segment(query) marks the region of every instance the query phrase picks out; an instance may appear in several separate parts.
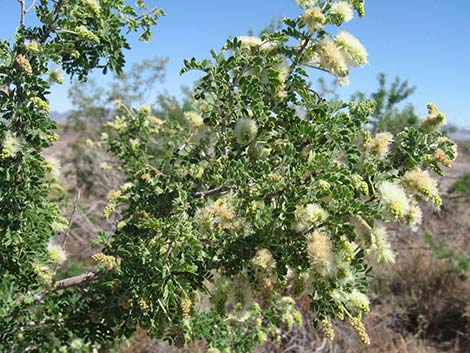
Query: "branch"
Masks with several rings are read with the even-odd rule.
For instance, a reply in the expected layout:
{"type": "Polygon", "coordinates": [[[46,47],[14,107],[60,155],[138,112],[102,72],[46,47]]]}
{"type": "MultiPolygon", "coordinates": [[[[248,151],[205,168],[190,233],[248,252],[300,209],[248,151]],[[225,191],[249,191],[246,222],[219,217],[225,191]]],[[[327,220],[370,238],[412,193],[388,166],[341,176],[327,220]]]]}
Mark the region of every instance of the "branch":
{"type": "MultiPolygon", "coordinates": [[[[153,8],[147,12],[140,15],[134,18],[133,19],[133,20],[138,21],[155,13],[158,11],[158,8],[154,7],[156,8],[153,8]]],[[[130,22],[130,20],[128,20],[120,23],[121,26],[125,26],[129,24],[130,22]]]]}
{"type": "Polygon", "coordinates": [[[24,26],[25,12],[25,0],[18,0],[19,4],[20,2],[21,11],[20,22],[20,26],[24,26]]]}
{"type": "MultiPolygon", "coordinates": [[[[68,225],[62,242],[62,248],[64,248],[71,229],[71,227],[73,223],[73,218],[76,211],[80,196],[80,191],[78,191],[75,200],[73,209],[68,221],[68,225]]],[[[56,273],[59,266],[59,264],[57,261],[54,266],[54,274],[56,273]]]]}
{"type": "Polygon", "coordinates": [[[200,191],[195,193],[194,196],[194,197],[199,198],[204,198],[206,197],[219,195],[227,193],[229,190],[229,188],[224,186],[221,187],[205,191],[200,191]]]}
{"type": "Polygon", "coordinates": [[[64,322],[63,318],[62,320],[44,319],[46,320],[34,321],[20,322],[18,325],[18,327],[34,327],[46,325],[51,324],[59,324],[64,322]]]}
{"type": "Polygon", "coordinates": [[[53,292],[71,287],[83,284],[94,280],[98,278],[99,274],[94,272],[91,272],[69,278],[63,280],[57,281],[52,289],[34,297],[34,302],[40,302],[46,297],[53,292]]]}
{"type": "Polygon", "coordinates": [[[330,223],[328,222],[323,222],[321,223],[313,226],[303,231],[302,231],[295,233],[294,234],[295,237],[308,235],[308,234],[312,232],[316,229],[325,227],[326,226],[330,225],[330,223]]]}
{"type": "Polygon", "coordinates": [[[63,4],[63,0],[58,0],[54,9],[53,16],[53,17],[48,25],[46,30],[43,35],[41,42],[44,43],[47,39],[51,33],[53,29],[53,26],[59,14],[63,4]]]}
{"type": "Polygon", "coordinates": [[[59,281],[57,281],[55,285],[54,290],[58,290],[63,289],[88,282],[98,278],[99,277],[98,273],[93,272],[89,272],[84,274],[73,277],[59,281]]]}

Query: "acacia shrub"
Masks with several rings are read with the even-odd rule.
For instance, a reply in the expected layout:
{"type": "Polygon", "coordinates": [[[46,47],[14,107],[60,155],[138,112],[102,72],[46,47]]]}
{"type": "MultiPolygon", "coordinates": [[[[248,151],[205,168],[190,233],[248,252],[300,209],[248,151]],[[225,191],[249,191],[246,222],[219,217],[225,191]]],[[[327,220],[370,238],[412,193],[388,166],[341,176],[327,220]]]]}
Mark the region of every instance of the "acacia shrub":
{"type": "Polygon", "coordinates": [[[456,157],[455,145],[439,131],[446,118],[433,104],[418,128],[408,128],[396,135],[384,133],[373,134],[365,127],[376,106],[373,100],[349,103],[325,101],[307,82],[311,68],[330,72],[344,85],[351,67],[367,63],[367,52],[358,39],[344,30],[334,34],[330,32],[357,14],[364,16],[364,1],[298,1],[303,13],[296,17],[283,19],[283,28],[258,37],[244,36],[229,39],[220,52],[211,51],[211,59],[186,61],[182,72],[199,69],[203,74],[193,93],[193,109],[185,113],[186,121],[159,119],[147,105],[136,109],[117,101],[118,115],[106,126],[114,131],[96,141],[115,157],[126,180],[120,188],[109,193],[109,202],[104,211],[105,218],[115,212],[119,218],[115,232],[97,234],[103,251],[92,256],[97,266],[91,272],[67,279],[56,279],[56,268],[66,259],[60,247],[46,245],[55,232],[53,222],[63,223],[47,194],[51,185],[40,150],[47,145],[40,137],[52,133],[54,127],[47,114],[45,73],[50,59],[61,63],[65,71],[83,79],[93,67],[120,70],[124,59],[117,48],[128,47],[124,37],[116,34],[123,28],[144,28],[144,38],[161,11],[140,15],[121,1],[84,1],[82,8],[60,1],[50,4],[45,0],[36,8],[39,17],[54,34],[48,47],[40,28],[21,29],[14,51],[5,42],[4,47],[15,70],[1,77],[7,85],[41,90],[36,100],[15,90],[1,97],[5,112],[2,122],[2,171],[7,181],[2,187],[0,222],[10,233],[2,239],[2,295],[1,344],[9,350],[92,350],[130,336],[140,327],[150,335],[180,345],[205,337],[212,352],[222,351],[247,352],[268,339],[280,339],[280,326],[292,327],[303,323],[294,298],[303,295],[308,297],[314,325],[321,324],[326,337],[334,339],[333,319],[346,320],[366,345],[370,341],[360,317],[370,309],[367,291],[372,270],[365,257],[373,257],[379,263],[395,261],[384,224],[395,221],[414,227],[421,221],[420,201],[442,204],[429,170],[439,173],[456,157]],[[47,48],[42,66],[26,48],[25,39],[36,39],[40,50],[47,48]],[[24,124],[25,130],[14,133],[15,124],[24,124]],[[19,207],[6,211],[13,199],[19,207]],[[9,182],[13,173],[22,184],[9,182]]]}

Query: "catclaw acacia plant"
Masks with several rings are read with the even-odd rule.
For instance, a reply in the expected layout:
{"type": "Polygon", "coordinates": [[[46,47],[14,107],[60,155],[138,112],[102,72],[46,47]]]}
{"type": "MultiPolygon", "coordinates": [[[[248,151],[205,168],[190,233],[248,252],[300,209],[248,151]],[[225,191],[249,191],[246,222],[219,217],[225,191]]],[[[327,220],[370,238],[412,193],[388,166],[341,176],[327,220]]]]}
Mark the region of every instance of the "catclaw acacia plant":
{"type": "MultiPolygon", "coordinates": [[[[147,10],[144,2],[139,0],[134,8],[121,0],[41,0],[27,5],[24,0],[19,0],[20,22],[14,41],[0,40],[0,177],[2,181],[0,188],[0,343],[0,352],[42,350],[53,342],[68,342],[69,326],[50,334],[45,327],[66,321],[68,316],[61,302],[50,302],[40,307],[35,304],[45,297],[44,290],[51,291],[59,286],[55,279],[57,268],[66,259],[63,250],[49,241],[56,235],[66,229],[68,223],[59,214],[59,206],[51,201],[50,195],[56,191],[58,170],[56,161],[44,156],[43,151],[57,140],[56,123],[48,117],[49,107],[47,97],[51,83],[59,83],[63,81],[62,73],[53,67],[59,67],[68,74],[85,80],[88,73],[95,68],[120,72],[125,64],[123,50],[130,48],[125,36],[126,32],[142,30],[140,36],[142,40],[150,39],[150,28],[163,13],[158,9],[147,10]],[[27,13],[34,8],[39,22],[38,26],[27,26],[27,13]]],[[[70,304],[79,298],[76,292],[69,300],[70,304]]]]}
{"type": "MultiPolygon", "coordinates": [[[[9,226],[5,242],[2,237],[2,315],[0,331],[5,349],[45,349],[85,351],[128,337],[140,326],[151,336],[183,345],[193,339],[204,338],[212,351],[250,352],[257,344],[281,338],[281,328],[303,323],[293,297],[306,296],[315,315],[314,325],[322,323],[327,338],[334,338],[334,319],[347,320],[365,344],[370,342],[360,317],[370,309],[367,291],[371,269],[367,256],[381,263],[395,260],[384,225],[391,221],[416,226],[422,218],[418,202],[430,200],[438,206],[441,201],[428,169],[441,174],[442,158],[456,159],[455,145],[438,131],[445,119],[435,106],[429,105],[429,115],[419,128],[409,128],[395,136],[386,133],[373,135],[365,128],[375,102],[340,103],[323,100],[308,83],[309,67],[330,72],[344,85],[351,66],[360,66],[367,62],[367,50],[349,32],[329,33],[365,10],[363,1],[298,1],[303,14],[283,20],[284,28],[255,37],[237,37],[227,41],[219,54],[211,50],[212,60],[187,60],[182,71],[199,70],[204,73],[194,91],[193,110],[186,112],[186,124],[178,120],[159,120],[148,106],[133,108],[117,102],[118,116],[106,125],[111,131],[95,144],[106,147],[127,179],[120,189],[110,192],[105,217],[116,211],[121,216],[113,234],[100,234],[103,251],[93,256],[96,266],[94,271],[60,281],[53,270],[63,255],[51,246],[45,255],[53,223],[63,224],[46,195],[49,182],[32,136],[11,129],[13,123],[44,124],[34,138],[53,127],[41,102],[19,97],[14,87],[2,96],[6,112],[3,117],[2,172],[17,182],[2,184],[2,224],[9,226]],[[10,212],[5,212],[10,199],[19,205],[10,212]],[[24,243],[25,249],[12,253],[12,248],[24,243]],[[20,165],[15,171],[9,163],[20,165]]],[[[90,1],[78,11],[93,11],[92,19],[80,12],[72,16],[75,7],[49,10],[43,1],[37,12],[48,28],[58,31],[52,39],[49,59],[60,60],[67,72],[84,77],[92,67],[102,66],[97,58],[111,51],[110,35],[93,20],[114,3],[114,31],[128,19],[129,8],[111,1],[90,1]],[[58,25],[46,25],[52,18],[58,25]]],[[[21,89],[42,78],[36,57],[17,49],[12,51],[5,42],[3,48],[16,81],[5,73],[5,86],[17,81],[21,89]]],[[[47,50],[47,42],[36,39],[37,51],[47,50]]],[[[120,60],[108,62],[103,68],[120,68],[120,60]]],[[[40,33],[44,31],[20,29],[20,33],[40,33]]],[[[44,94],[33,94],[45,102],[44,94]]]]}

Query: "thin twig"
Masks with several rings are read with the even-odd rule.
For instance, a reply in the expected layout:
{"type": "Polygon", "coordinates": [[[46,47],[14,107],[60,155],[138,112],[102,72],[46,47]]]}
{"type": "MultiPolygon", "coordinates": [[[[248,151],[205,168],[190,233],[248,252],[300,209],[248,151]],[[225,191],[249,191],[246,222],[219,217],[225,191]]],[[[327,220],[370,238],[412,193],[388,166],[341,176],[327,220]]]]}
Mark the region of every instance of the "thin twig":
{"type": "Polygon", "coordinates": [[[31,11],[33,9],[36,2],[36,0],[33,0],[31,4],[25,11],[25,13],[27,13],[31,11]]]}
{"type": "Polygon", "coordinates": [[[174,241],[172,240],[168,246],[168,248],[165,254],[164,261],[164,263],[166,263],[170,254],[171,254],[171,252],[174,246],[174,241]]]}
{"type": "Polygon", "coordinates": [[[66,242],[70,233],[71,227],[73,223],[73,218],[76,212],[78,204],[80,197],[80,191],[78,191],[76,195],[76,200],[75,198],[73,209],[68,221],[68,226],[63,239],[62,243],[62,247],[64,248],[66,244],[66,242]]]}
{"type": "Polygon", "coordinates": [[[151,165],[150,163],[146,163],[146,166],[156,173],[156,174],[161,176],[168,177],[168,175],[167,175],[151,165]]]}

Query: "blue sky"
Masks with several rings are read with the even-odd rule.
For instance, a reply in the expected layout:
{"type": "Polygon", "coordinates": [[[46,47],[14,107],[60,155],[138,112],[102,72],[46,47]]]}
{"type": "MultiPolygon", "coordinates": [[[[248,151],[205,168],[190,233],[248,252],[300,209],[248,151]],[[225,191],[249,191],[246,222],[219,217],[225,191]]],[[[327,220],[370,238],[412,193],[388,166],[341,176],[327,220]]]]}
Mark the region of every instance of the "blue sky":
{"type": "MultiPolygon", "coordinates": [[[[397,75],[418,87],[410,100],[420,115],[425,115],[427,102],[433,102],[447,114],[449,121],[459,126],[470,126],[470,23],[468,19],[470,4],[469,0],[396,0],[392,1],[368,0],[366,4],[366,17],[362,19],[356,18],[344,27],[363,42],[369,53],[369,63],[366,67],[352,70],[350,86],[339,90],[346,100],[352,92],[359,90],[370,92],[377,87],[377,73],[384,72],[392,79],[397,75]]],[[[209,50],[221,48],[227,37],[246,34],[247,30],[252,29],[256,32],[270,22],[272,18],[297,15],[301,12],[293,0],[239,0],[235,1],[221,0],[148,0],[148,4],[163,8],[167,15],[161,19],[154,32],[154,40],[146,45],[132,38],[133,50],[127,53],[129,63],[158,55],[170,58],[165,82],[158,88],[178,96],[181,84],[190,85],[196,76],[192,75],[178,76],[184,58],[192,57],[201,58],[208,57],[209,50]]],[[[18,21],[18,3],[14,0],[0,0],[0,37],[11,38],[18,21]]],[[[61,111],[69,109],[70,105],[67,95],[68,84],[54,88],[50,98],[52,110],[61,111]]]]}

